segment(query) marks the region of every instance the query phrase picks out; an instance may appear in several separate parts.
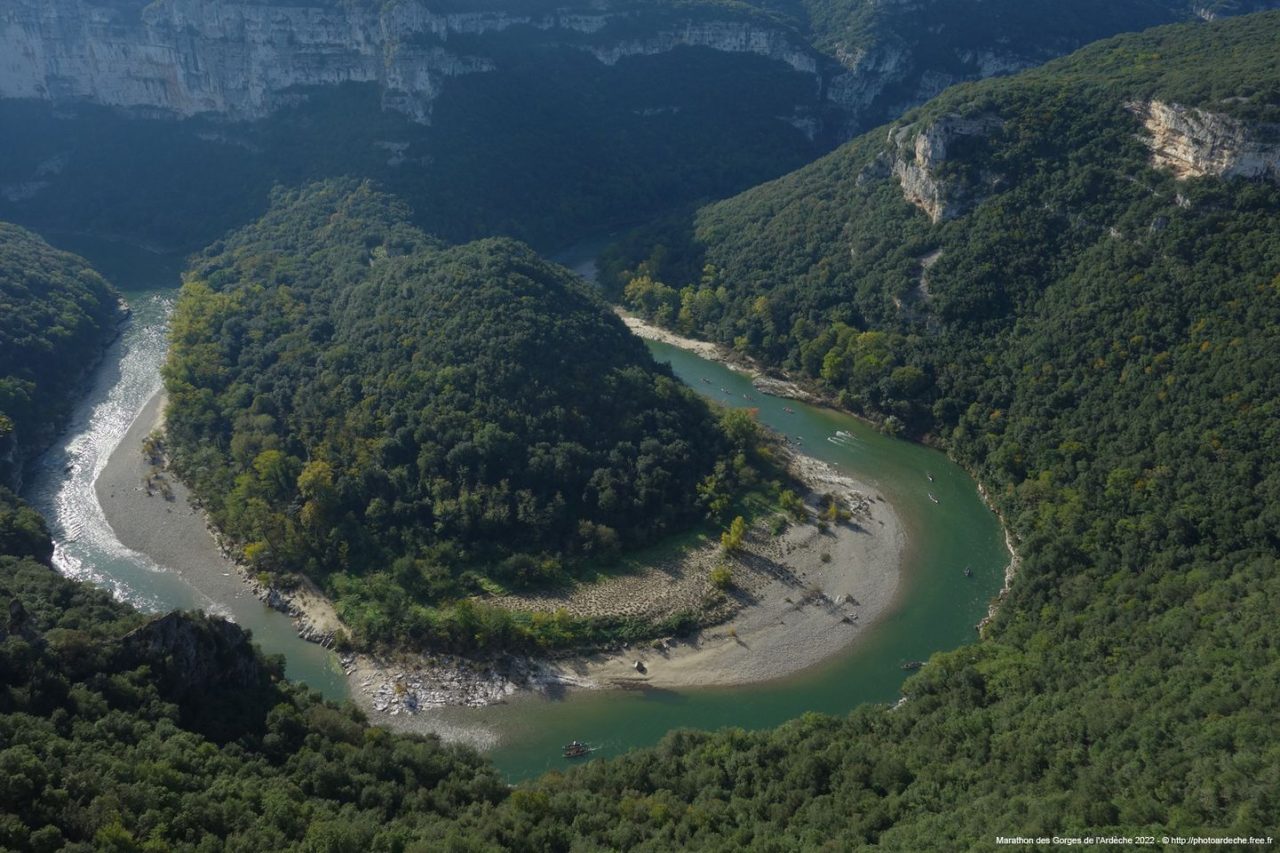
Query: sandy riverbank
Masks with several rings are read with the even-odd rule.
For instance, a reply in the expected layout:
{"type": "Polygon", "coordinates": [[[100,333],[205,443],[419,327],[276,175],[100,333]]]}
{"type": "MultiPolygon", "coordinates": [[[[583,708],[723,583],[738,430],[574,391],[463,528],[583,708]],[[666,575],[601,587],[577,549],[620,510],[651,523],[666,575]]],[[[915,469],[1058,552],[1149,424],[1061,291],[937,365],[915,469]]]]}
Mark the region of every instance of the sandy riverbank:
{"type": "Polygon", "coordinates": [[[669,688],[736,685],[771,680],[798,672],[839,653],[889,609],[897,592],[905,537],[901,524],[889,504],[852,479],[839,474],[826,464],[797,454],[790,461],[791,470],[812,489],[806,501],[815,514],[822,510],[823,495],[834,494],[853,516],[850,520],[821,526],[814,521],[792,525],[775,538],[761,522],[751,530],[746,548],[731,560],[734,579],[729,598],[738,608],[721,624],[702,630],[692,638],[560,662],[555,669],[565,678],[597,687],[638,687],[669,688]]]}
{"type": "MultiPolygon", "coordinates": [[[[669,638],[615,652],[548,660],[514,657],[483,663],[404,654],[392,662],[358,658],[350,666],[352,697],[374,721],[397,730],[439,734],[447,739],[464,739],[482,747],[494,742],[494,732],[468,729],[454,712],[442,719],[430,711],[449,706],[482,706],[543,692],[559,696],[576,689],[669,689],[750,684],[789,676],[838,654],[889,610],[897,595],[905,533],[891,506],[864,486],[809,457],[793,456],[788,461],[792,471],[812,488],[807,501],[813,511],[823,508],[825,494],[835,495],[852,516],[849,520],[823,527],[814,522],[794,524],[779,536],[771,536],[763,522],[752,529],[742,552],[732,559],[734,583],[727,600],[726,620],[685,639],[669,638]]],[[[574,612],[656,614],[701,603],[712,591],[706,571],[719,560],[719,545],[710,543],[646,571],[624,575],[554,595],[501,603],[514,609],[562,607],[574,612]]]]}
{"type": "MultiPolygon", "coordinates": [[[[474,662],[441,656],[402,655],[393,660],[347,659],[352,696],[373,720],[397,729],[453,736],[457,726],[444,726],[429,711],[448,706],[484,706],[530,693],[588,689],[678,688],[737,685],[770,680],[794,674],[841,652],[892,606],[898,590],[905,533],[891,506],[868,488],[819,461],[794,453],[787,461],[791,472],[811,488],[806,500],[816,519],[791,525],[779,536],[770,535],[765,519],[751,529],[744,549],[730,560],[734,585],[711,611],[721,622],[685,639],[670,638],[608,653],[543,660],[512,656],[498,661],[474,662]],[[851,516],[847,521],[819,526],[815,515],[825,505],[824,495],[834,495],[851,516]]],[[[719,543],[707,542],[641,571],[620,575],[551,595],[499,598],[495,602],[515,610],[565,610],[578,615],[637,615],[655,619],[683,610],[699,608],[717,596],[708,579],[709,569],[721,560],[719,543]]]]}
{"type": "MultiPolygon", "coordinates": [[[[242,578],[256,597],[268,602],[270,591],[261,588],[245,567],[237,563],[224,550],[210,530],[205,514],[193,504],[190,492],[183,483],[143,454],[143,443],[150,434],[162,429],[166,395],[159,391],[143,407],[94,483],[95,494],[114,533],[122,545],[145,555],[160,566],[180,567],[193,575],[234,575],[242,578]]],[[[343,626],[330,602],[316,586],[305,580],[283,600],[270,601],[271,606],[294,615],[298,630],[316,638],[330,637],[343,626]]]]}
{"type": "MultiPolygon", "coordinates": [[[[544,661],[515,657],[493,662],[473,662],[450,657],[402,655],[392,660],[359,655],[342,658],[352,697],[375,721],[395,728],[451,734],[433,722],[430,708],[491,705],[524,691],[629,687],[661,688],[745,684],[796,673],[841,651],[885,612],[897,595],[904,531],[891,507],[868,488],[809,457],[793,454],[787,461],[793,473],[811,489],[806,501],[818,511],[826,494],[835,494],[852,518],[821,528],[816,522],[792,524],[777,537],[766,531],[764,520],[750,531],[745,548],[732,558],[733,585],[713,608],[721,622],[688,639],[654,643],[613,653],[544,661]]],[[[142,454],[143,439],[163,423],[163,394],[147,403],[95,482],[95,490],[120,543],[161,563],[195,573],[237,574],[261,597],[256,581],[219,546],[182,483],[155,468],[142,454]]],[[[572,613],[661,615],[701,606],[716,598],[707,574],[720,559],[718,543],[708,542],[659,565],[576,588],[558,595],[499,601],[512,609],[567,609],[572,613]]],[[[276,605],[291,612],[299,629],[319,639],[343,628],[331,603],[312,586],[285,595],[276,605]]]]}
{"type": "Polygon", "coordinates": [[[204,515],[190,503],[188,490],[182,483],[167,474],[162,481],[154,478],[153,467],[141,452],[144,439],[162,424],[164,396],[158,393],[152,397],[139,413],[94,483],[94,489],[107,521],[121,544],[148,557],[160,566],[181,566],[195,573],[228,574],[233,569],[206,528],[204,515]],[[147,489],[148,477],[153,485],[147,489]]]}
{"type": "MultiPolygon", "coordinates": [[[[653,324],[620,307],[614,307],[615,312],[633,333],[642,338],[667,344],[688,351],[750,377],[755,388],[763,393],[838,409],[834,401],[816,394],[789,378],[769,374],[763,367],[751,359],[720,344],[685,337],[653,324]]],[[[1010,558],[1005,570],[1003,587],[989,605],[987,613],[975,627],[982,637],[1006,598],[1020,567],[1021,559],[1011,529],[973,471],[968,472],[977,485],[983,501],[999,519],[1010,558]]],[[[938,259],[939,253],[935,253],[922,260],[925,269],[938,259]]],[[[854,417],[863,417],[850,412],[844,412],[854,417]]]]}
{"type": "Polygon", "coordinates": [[[798,400],[811,404],[828,405],[829,401],[825,400],[791,380],[773,375],[749,357],[716,343],[685,337],[653,324],[621,308],[615,307],[614,311],[634,334],[641,338],[670,345],[723,365],[750,377],[753,385],[760,392],[774,396],[798,400]]]}

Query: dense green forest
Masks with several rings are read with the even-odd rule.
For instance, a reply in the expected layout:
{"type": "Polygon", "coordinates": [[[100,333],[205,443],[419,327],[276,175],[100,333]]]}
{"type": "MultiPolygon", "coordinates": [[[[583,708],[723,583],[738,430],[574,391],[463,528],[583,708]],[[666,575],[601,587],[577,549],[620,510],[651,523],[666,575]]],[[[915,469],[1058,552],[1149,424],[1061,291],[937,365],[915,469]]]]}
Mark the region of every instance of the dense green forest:
{"type": "MultiPolygon", "coordinates": [[[[0,603],[12,600],[2,642],[0,844],[17,848],[175,849],[476,850],[848,849],[873,844],[896,850],[989,848],[997,834],[1273,834],[1280,790],[1280,637],[1275,620],[1279,600],[1280,190],[1274,183],[1207,178],[1179,181],[1155,168],[1126,102],[1154,96],[1258,122],[1275,115],[1280,14],[1118,38],[1032,73],[953,90],[902,121],[910,135],[952,115],[973,118],[985,130],[949,146],[939,169],[965,207],[936,225],[903,198],[886,127],[794,175],[664,226],[661,243],[639,234],[611,259],[619,290],[669,324],[727,342],[842,394],[845,403],[937,441],[978,474],[1020,541],[1021,571],[983,642],[933,657],[904,687],[910,701],[893,710],[865,707],[840,720],[811,714],[771,732],[672,733],[658,747],[544,777],[510,793],[467,753],[381,733],[274,680],[271,661],[248,664],[234,636],[199,619],[188,632],[232,661],[243,682],[224,691],[242,710],[210,719],[199,712],[209,693],[175,678],[149,644],[119,640],[141,620],[39,564],[49,545],[34,515],[0,494],[0,603]]],[[[395,279],[391,267],[433,266],[446,251],[390,218],[320,215],[303,227],[305,206],[279,215],[278,250],[230,239],[198,264],[194,324],[220,318],[232,300],[276,300],[272,323],[318,298],[301,286],[305,255],[293,242],[321,232],[335,281],[351,294],[395,279]],[[343,232],[363,235],[376,222],[361,265],[343,260],[343,232]]],[[[465,248],[452,263],[508,265],[524,251],[502,243],[465,248]]],[[[346,303],[323,332],[376,329],[374,309],[346,303]]],[[[265,329],[229,323],[223,340],[266,349],[265,329]]],[[[277,414],[240,394],[255,436],[277,414]]],[[[203,353],[215,374],[225,355],[214,346],[203,353]]]]}
{"type": "MultiPolygon", "coordinates": [[[[17,851],[206,849],[216,839],[220,849],[271,850],[304,845],[315,850],[404,850],[409,838],[432,839],[432,849],[477,849],[460,843],[448,824],[468,808],[501,801],[507,790],[492,770],[470,751],[441,746],[435,739],[397,737],[367,729],[356,711],[322,703],[316,695],[281,678],[282,662],[261,657],[245,633],[223,621],[199,615],[174,614],[149,620],[100,590],[61,578],[50,565],[53,546],[41,516],[0,484],[0,849],[17,851]]],[[[32,405],[13,409],[28,435],[48,435],[71,405],[82,368],[96,361],[118,318],[117,296],[83,260],[52,249],[33,234],[0,225],[0,387],[32,405]]]]}
{"type": "MultiPolygon", "coordinates": [[[[602,259],[602,282],[614,297],[666,326],[721,342],[829,385],[850,408],[899,416],[921,434],[959,404],[947,398],[950,386],[990,370],[988,346],[1020,338],[1031,317],[1046,313],[1050,285],[1073,274],[1089,277],[1101,253],[1114,254],[1128,246],[1185,248],[1187,222],[1223,216],[1216,195],[1226,191],[1215,181],[1181,183],[1146,166],[1150,155],[1132,105],[1151,99],[1196,106],[1249,125],[1259,141],[1267,141],[1280,119],[1280,60],[1267,48],[1276,16],[1266,14],[1206,29],[1172,28],[1105,42],[1012,80],[958,86],[882,131],[873,131],[797,173],[698,211],[695,217],[671,217],[627,236],[602,259]],[[905,200],[895,168],[913,162],[915,138],[951,122],[984,126],[981,133],[952,132],[931,175],[954,210],[938,225],[905,200]],[[1230,72],[1204,73],[1223,56],[1230,58],[1230,72]],[[1208,193],[1209,200],[1196,205],[1195,193],[1208,193]]],[[[1267,212],[1268,188],[1244,184],[1231,190],[1267,212]]]]}
{"type": "MultiPolygon", "coordinates": [[[[302,572],[322,581],[363,642],[518,646],[525,636],[506,613],[475,608],[466,597],[485,590],[542,586],[563,581],[572,565],[609,559],[701,520],[715,492],[733,492],[735,467],[724,465],[751,440],[721,427],[706,405],[653,358],[587,285],[518,244],[497,239],[446,249],[406,224],[399,204],[356,182],[334,182],[278,194],[269,215],[197,257],[175,310],[165,379],[170,396],[167,433],[177,463],[220,527],[234,538],[252,564],[272,573],[302,572]],[[457,602],[445,612],[430,605],[457,602]]],[[[558,627],[547,624],[540,637],[550,642],[558,627]]]]}
{"type": "MultiPolygon", "coordinates": [[[[637,235],[619,257],[650,261],[627,289],[682,330],[721,340],[828,387],[849,405],[927,434],[976,471],[1021,541],[1022,569],[983,643],[936,657],[905,688],[912,701],[892,713],[863,709],[846,721],[803,721],[772,735],[710,735],[679,759],[687,776],[662,766],[660,778],[749,780],[742,808],[709,838],[834,837],[904,849],[970,846],[1015,827],[1026,835],[1099,829],[1264,832],[1280,810],[1277,627],[1280,467],[1276,440],[1280,314],[1280,190],[1274,183],[1206,178],[1182,181],[1151,167],[1141,127],[1124,102],[1153,97],[1269,122],[1280,107],[1279,14],[1266,14],[1200,28],[1170,28],[1113,40],[1010,80],[958,87],[902,121],[913,133],[949,116],[985,117],[988,132],[949,146],[939,174],[969,189],[971,210],[936,225],[907,201],[887,162],[897,155],[887,128],[871,133],[803,171],[699,212],[687,231],[667,222],[659,250],[637,235]],[[738,835],[752,807],[772,808],[752,835],[738,835]]],[[[617,817],[619,797],[662,761],[648,755],[586,770],[592,812],[617,817]]],[[[674,840],[705,827],[707,798],[672,781],[684,815],[643,835],[674,840]]],[[[547,784],[551,809],[578,796],[577,789],[547,784]]]]}
{"type": "Polygon", "coordinates": [[[51,440],[54,430],[68,415],[76,386],[86,377],[88,368],[97,363],[105,343],[114,336],[122,314],[118,294],[81,258],[55,249],[30,232],[10,224],[0,222],[0,485],[18,481],[24,457],[51,440]]]}
{"type": "Polygon", "coordinates": [[[470,750],[443,746],[433,738],[405,737],[367,728],[357,711],[323,702],[314,694],[281,678],[281,662],[262,658],[243,631],[225,622],[200,615],[173,614],[149,620],[95,588],[63,579],[45,563],[51,547],[39,516],[0,488],[0,694],[0,849],[36,851],[255,850],[404,851],[415,837],[418,849],[480,849],[462,841],[451,823],[468,810],[501,801],[508,792],[493,770],[470,750]]]}

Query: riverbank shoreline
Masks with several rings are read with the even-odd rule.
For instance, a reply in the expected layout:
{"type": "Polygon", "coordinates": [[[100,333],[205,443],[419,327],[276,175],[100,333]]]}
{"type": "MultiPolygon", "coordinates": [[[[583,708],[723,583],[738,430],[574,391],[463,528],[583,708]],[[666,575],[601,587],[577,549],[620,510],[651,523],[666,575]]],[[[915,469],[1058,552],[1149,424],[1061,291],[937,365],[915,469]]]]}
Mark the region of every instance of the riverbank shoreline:
{"type": "MultiPolygon", "coordinates": [[[[731,558],[733,582],[725,596],[731,604],[719,624],[702,629],[689,638],[667,638],[637,647],[547,659],[511,655],[483,662],[447,656],[399,655],[391,659],[351,653],[340,657],[352,700],[376,723],[400,730],[431,732],[485,746],[490,737],[442,726],[426,711],[448,707],[479,707],[529,694],[557,695],[572,689],[651,689],[741,685],[793,675],[841,652],[894,605],[899,585],[905,535],[893,508],[870,489],[821,462],[788,449],[786,461],[793,474],[809,486],[810,521],[792,524],[779,536],[770,535],[763,520],[751,529],[745,547],[731,558]],[[847,519],[829,524],[816,520],[834,494],[847,519]]],[[[235,573],[261,600],[293,617],[300,636],[324,643],[345,629],[330,601],[312,586],[290,591],[267,589],[220,542],[182,483],[143,455],[142,442],[163,424],[163,391],[147,402],[95,481],[95,491],[119,542],[159,563],[192,572],[235,573]]],[[[720,560],[718,543],[695,548],[684,569],[690,589],[711,592],[707,566],[720,560]]],[[[648,581],[670,585],[669,569],[653,568],[619,577],[619,582],[648,581]]]]}
{"type": "Polygon", "coordinates": [[[742,605],[724,620],[687,638],[674,638],[619,652],[591,654],[559,664],[557,674],[598,687],[633,689],[668,689],[733,686],[764,682],[794,675],[839,655],[894,606],[901,579],[905,532],[891,505],[864,484],[839,473],[829,464],[788,450],[788,471],[810,489],[805,497],[810,520],[793,524],[775,537],[762,522],[751,527],[744,550],[730,558],[735,580],[730,593],[742,605]],[[827,522],[819,520],[830,495],[848,515],[846,520],[827,522]]]}
{"type": "MultiPolygon", "coordinates": [[[[541,658],[514,655],[482,661],[405,653],[386,661],[358,655],[350,669],[352,699],[375,723],[397,730],[464,740],[482,748],[496,745],[499,735],[483,726],[467,727],[453,711],[459,705],[474,707],[547,698],[561,699],[574,691],[663,690],[740,686],[788,678],[837,657],[898,604],[906,533],[890,504],[863,484],[810,457],[787,450],[788,470],[808,485],[809,522],[791,524],[779,537],[771,535],[763,521],[751,528],[742,551],[731,559],[734,580],[727,596],[738,600],[727,618],[684,637],[668,637],[619,649],[541,658]],[[836,523],[820,523],[816,515],[828,504],[827,496],[834,496],[849,517],[836,523]]],[[[681,583],[669,566],[622,577],[623,581],[654,579],[662,583],[681,583]]],[[[694,571],[705,572],[706,556],[693,549],[686,562],[694,571]]],[[[706,549],[718,555],[718,544],[706,549]]]]}
{"type": "MultiPolygon", "coordinates": [[[[778,370],[769,370],[749,357],[736,352],[721,344],[682,336],[651,323],[619,306],[615,306],[614,311],[634,334],[644,339],[667,344],[708,359],[749,377],[754,387],[763,393],[825,407],[877,426],[874,420],[842,408],[829,396],[816,392],[778,370]]],[[[1004,571],[1002,588],[989,604],[987,613],[975,626],[980,638],[985,638],[986,632],[1008,595],[1021,565],[1021,557],[1012,531],[1005,518],[996,506],[985,486],[973,470],[961,465],[976,485],[982,501],[996,517],[1000,525],[1009,559],[1004,571]]],[[[925,436],[919,443],[939,450],[932,436],[925,436]]]]}
{"type": "Polygon", "coordinates": [[[983,502],[995,515],[1002,530],[1005,546],[1009,554],[1009,560],[1004,571],[1002,587],[989,604],[987,613],[975,626],[981,640],[987,638],[987,630],[1006,600],[1021,567],[1022,558],[1017,546],[1013,533],[1004,516],[995,505],[985,487],[972,472],[968,472],[977,484],[979,494],[983,502]]]}
{"type": "Polygon", "coordinates": [[[343,625],[321,591],[305,577],[296,589],[286,592],[262,586],[248,567],[234,559],[183,482],[166,469],[161,459],[148,457],[143,447],[149,436],[162,431],[166,396],[163,390],[156,392],[140,410],[94,482],[94,490],[106,520],[120,544],[149,558],[159,566],[178,567],[193,574],[237,575],[250,593],[269,607],[291,616],[300,637],[327,647],[343,625]]]}
{"type": "MultiPolygon", "coordinates": [[[[51,449],[69,425],[64,422],[53,423],[30,439],[24,438],[11,444],[8,456],[0,458],[0,485],[18,494],[22,494],[34,466],[51,449]],[[29,445],[23,449],[22,444],[29,445]]],[[[119,345],[132,318],[132,310],[124,297],[117,297],[117,316],[111,330],[104,336],[96,356],[82,366],[72,384],[75,399],[83,398],[92,386],[95,376],[113,348],[119,345]]]]}
{"type": "Polygon", "coordinates": [[[870,423],[874,422],[858,414],[841,410],[835,401],[827,396],[817,393],[779,371],[769,369],[749,357],[730,349],[724,345],[682,336],[654,324],[616,305],[614,311],[632,333],[643,339],[662,343],[687,351],[749,377],[757,391],[776,397],[796,400],[807,404],[825,407],[870,423]]]}

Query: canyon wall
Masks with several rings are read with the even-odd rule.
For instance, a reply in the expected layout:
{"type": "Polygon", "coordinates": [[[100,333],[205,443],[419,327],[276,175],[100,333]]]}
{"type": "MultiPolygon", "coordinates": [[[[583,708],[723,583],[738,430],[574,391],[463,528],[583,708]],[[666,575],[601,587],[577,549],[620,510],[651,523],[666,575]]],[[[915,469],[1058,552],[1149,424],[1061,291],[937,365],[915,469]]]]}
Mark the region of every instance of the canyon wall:
{"type": "Polygon", "coordinates": [[[0,5],[0,97],[90,103],[186,117],[209,112],[233,119],[257,119],[298,97],[302,89],[350,82],[377,83],[385,106],[425,122],[447,78],[493,70],[496,61],[489,49],[498,38],[521,39],[538,46],[564,46],[585,50],[609,65],[629,56],[661,53],[684,46],[770,57],[823,83],[823,67],[831,64],[789,29],[766,26],[745,17],[708,18],[707,13],[647,15],[632,10],[522,14],[497,11],[442,14],[419,0],[364,5],[271,5],[249,2],[214,3],[209,0],[158,0],[143,7],[78,0],[1,0],[0,5]]]}

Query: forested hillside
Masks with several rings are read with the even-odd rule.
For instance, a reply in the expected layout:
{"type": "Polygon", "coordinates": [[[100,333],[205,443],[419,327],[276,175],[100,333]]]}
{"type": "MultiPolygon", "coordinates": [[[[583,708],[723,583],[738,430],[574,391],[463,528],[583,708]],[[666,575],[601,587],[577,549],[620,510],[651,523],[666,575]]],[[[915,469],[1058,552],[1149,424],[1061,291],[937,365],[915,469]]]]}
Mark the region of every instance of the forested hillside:
{"type": "Polygon", "coordinates": [[[278,195],[270,214],[197,258],[175,310],[166,382],[170,395],[167,433],[180,470],[253,565],[274,573],[302,571],[324,582],[364,642],[519,645],[522,631],[503,615],[459,603],[446,611],[431,608],[485,589],[540,586],[561,581],[574,563],[603,560],[688,526],[705,515],[705,481],[731,445],[706,405],[669,373],[581,281],[514,242],[494,240],[445,249],[404,223],[405,211],[395,202],[355,182],[336,182],[278,195]]]}
{"type": "MultiPolygon", "coordinates": [[[[1019,538],[1022,567],[984,642],[937,657],[905,686],[911,701],[891,713],[864,708],[845,722],[807,720],[767,735],[719,735],[583,772],[590,812],[621,817],[624,791],[695,804],[664,827],[645,825],[647,838],[763,841],[766,835],[883,843],[895,849],[984,846],[998,833],[1189,832],[1200,829],[1262,834],[1278,812],[1280,638],[1273,616],[1279,596],[1280,453],[1276,442],[1280,313],[1280,193],[1273,171],[1256,179],[1176,176],[1153,165],[1146,106],[1153,101],[1202,109],[1199,118],[1255,154],[1271,145],[1280,104],[1280,15],[1270,13],[1207,26],[1170,28],[1111,40],[1017,78],[964,86],[789,177],[699,212],[691,228],[633,238],[611,268],[647,264],[618,283],[632,304],[681,329],[729,343],[837,391],[846,404],[932,438],[977,472],[1019,538]],[[675,779],[739,786],[728,809],[675,779]]],[[[550,811],[575,796],[563,783],[546,783],[550,811]]]]}
{"type": "MultiPolygon", "coordinates": [[[[1194,106],[1262,152],[1275,143],[1280,15],[1119,38],[1018,78],[961,88],[801,172],[699,213],[691,231],[669,223],[660,252],[641,234],[628,247],[648,268],[617,285],[664,322],[727,341],[842,393],[845,403],[932,437],[977,471],[1019,538],[1022,568],[984,641],[934,658],[905,685],[910,700],[896,709],[861,708],[845,719],[809,716],[771,732],[673,733],[658,748],[548,776],[510,793],[467,753],[380,733],[273,680],[276,672],[217,622],[178,620],[193,645],[212,649],[240,680],[212,694],[176,674],[149,633],[122,640],[142,619],[47,570],[48,538],[34,513],[0,494],[0,678],[0,845],[22,849],[509,849],[846,849],[873,843],[896,850],[986,849],[998,834],[1268,834],[1280,809],[1280,636],[1277,632],[1280,477],[1276,404],[1280,397],[1280,190],[1270,178],[1176,177],[1151,163],[1146,103],[1194,106]]],[[[346,336],[331,352],[379,366],[382,323],[401,324],[391,345],[440,357],[425,333],[438,269],[478,293],[451,288],[464,310],[517,286],[539,311],[542,289],[596,303],[508,243],[444,250],[406,226],[380,196],[350,186],[285,197],[269,219],[214,249],[198,264],[176,324],[175,395],[174,434],[219,427],[217,466],[241,465],[226,491],[291,487],[290,449],[277,431],[286,404],[348,402],[304,435],[334,440],[382,410],[363,382],[332,398],[310,343],[346,336]],[[231,387],[242,353],[271,385],[231,387]],[[272,394],[289,375],[318,383],[304,399],[272,394]],[[354,297],[377,295],[402,310],[388,318],[354,297]],[[219,393],[181,386],[198,375],[219,393]],[[218,343],[197,344],[216,320],[218,343]]],[[[397,446],[354,445],[375,470],[394,471],[397,446]]],[[[557,328],[590,337],[612,328],[584,308],[581,323],[557,328]]],[[[390,408],[378,433],[394,439],[402,424],[390,408]]],[[[457,342],[489,323],[447,328],[457,342]]],[[[507,349],[522,353],[517,321],[507,349]]]]}
{"type": "Polygon", "coordinates": [[[507,791],[492,769],[470,750],[441,746],[438,741],[367,729],[353,708],[340,709],[280,677],[281,663],[263,659],[238,627],[200,615],[173,614],[149,620],[88,585],[65,580],[46,564],[51,545],[38,516],[0,488],[0,702],[0,847],[9,850],[53,851],[222,849],[403,850],[410,838],[431,839],[435,849],[464,849],[448,826],[471,806],[500,801],[507,791]]]}
{"type": "MultiPolygon", "coordinates": [[[[470,808],[501,801],[508,791],[495,772],[470,750],[442,746],[436,739],[396,736],[367,729],[356,711],[324,703],[305,688],[282,680],[282,661],[263,658],[239,627],[200,614],[148,617],[112,600],[108,592],[62,578],[50,564],[53,546],[41,515],[0,483],[0,849],[17,851],[211,849],[277,850],[304,845],[327,850],[402,850],[413,837],[448,846],[461,843],[449,825],[470,808]]],[[[34,234],[0,224],[0,388],[7,430],[16,422],[24,451],[49,438],[72,406],[83,372],[98,361],[121,316],[117,294],[81,258],[53,249],[34,234]]]]}
{"type": "Polygon", "coordinates": [[[105,344],[113,336],[122,314],[118,295],[82,258],[54,249],[33,233],[12,225],[0,222],[0,485],[17,483],[24,456],[51,440],[54,428],[67,416],[76,386],[98,360],[105,344]]]}

